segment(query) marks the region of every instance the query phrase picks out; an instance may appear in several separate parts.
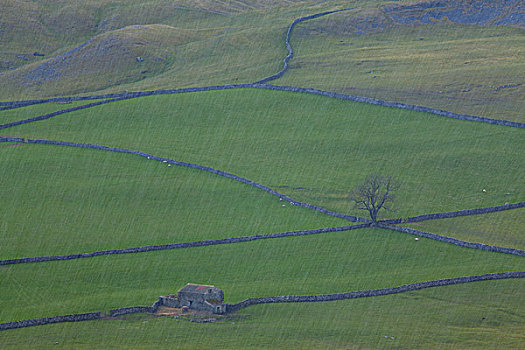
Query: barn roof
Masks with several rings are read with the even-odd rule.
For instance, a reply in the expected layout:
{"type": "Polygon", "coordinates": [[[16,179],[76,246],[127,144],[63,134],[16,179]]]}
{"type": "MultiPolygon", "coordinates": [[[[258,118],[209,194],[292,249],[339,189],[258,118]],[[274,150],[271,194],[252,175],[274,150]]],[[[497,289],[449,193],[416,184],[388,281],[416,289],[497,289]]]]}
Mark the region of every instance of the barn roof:
{"type": "Polygon", "coordinates": [[[217,290],[218,288],[212,285],[202,285],[189,283],[181,289],[180,288],[179,292],[185,292],[198,293],[205,294],[210,289],[217,290]]]}

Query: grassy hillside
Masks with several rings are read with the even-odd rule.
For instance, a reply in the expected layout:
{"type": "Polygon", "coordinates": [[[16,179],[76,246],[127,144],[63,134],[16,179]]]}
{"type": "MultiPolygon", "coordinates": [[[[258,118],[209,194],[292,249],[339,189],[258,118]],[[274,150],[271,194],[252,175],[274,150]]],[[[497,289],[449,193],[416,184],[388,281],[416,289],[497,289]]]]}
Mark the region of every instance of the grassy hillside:
{"type": "Polygon", "coordinates": [[[254,0],[227,2],[202,0],[196,1],[179,0],[173,1],[151,0],[135,3],[123,0],[107,1],[99,1],[59,0],[51,2],[45,2],[34,0],[23,1],[9,0],[1,0],[2,10],[0,20],[3,35],[0,37],[0,41],[3,45],[1,54],[14,61],[7,64],[11,67],[19,66],[24,60],[12,55],[17,54],[21,55],[26,54],[30,56],[35,50],[48,55],[69,45],[79,44],[93,36],[132,25],[165,24],[188,29],[210,28],[224,25],[228,18],[260,10],[266,10],[276,7],[300,5],[305,6],[306,1],[285,0],[268,2],[254,0]]]}
{"type": "MultiPolygon", "coordinates": [[[[1,40],[0,61],[0,99],[18,99],[92,92],[109,88],[113,91],[206,85],[238,81],[250,82],[269,73],[278,66],[283,52],[282,35],[291,21],[305,12],[318,12],[332,5],[311,3],[304,1],[243,1],[227,2],[205,1],[151,1],[132,4],[126,1],[64,2],[43,3],[35,1],[21,3],[9,0],[3,0],[10,11],[0,14],[0,26],[6,34],[1,40]],[[31,71],[49,61],[59,70],[65,70],[67,73],[33,86],[31,71]],[[70,52],[88,40],[90,44],[79,52],[70,52]],[[146,56],[145,61],[138,65],[135,60],[137,56],[146,56]],[[179,38],[192,39],[184,46],[179,38]],[[91,44],[99,42],[103,43],[94,48],[91,44]],[[34,51],[46,57],[33,56],[34,51]],[[37,27],[38,37],[32,34],[37,27]],[[20,16],[24,20],[16,22],[20,16]],[[105,50],[97,50],[100,45],[105,50]],[[76,81],[73,75],[79,75],[76,81]]],[[[47,72],[41,78],[50,78],[47,72]]]]}
{"type": "Polygon", "coordinates": [[[180,45],[194,40],[198,37],[208,37],[211,32],[185,30],[165,25],[154,25],[135,25],[112,31],[96,36],[69,51],[39,62],[27,65],[11,72],[4,73],[2,78],[7,85],[11,87],[9,93],[15,95],[21,95],[25,94],[36,95],[44,86],[47,91],[67,91],[72,95],[80,92],[91,91],[144,79],[152,75],[156,75],[173,66],[177,66],[177,50],[180,45]]]}
{"type": "Polygon", "coordinates": [[[326,90],[434,107],[450,111],[525,122],[523,114],[525,97],[524,52],[519,48],[523,45],[524,30],[516,28],[471,26],[446,23],[413,25],[397,25],[364,33],[355,30],[353,24],[359,15],[351,12],[343,12],[299,25],[292,36],[294,53],[289,72],[275,84],[315,87],[326,90]]]}
{"type": "Polygon", "coordinates": [[[424,231],[455,237],[459,239],[475,242],[481,242],[496,245],[506,246],[521,249],[525,248],[525,209],[518,209],[510,211],[465,217],[435,220],[405,225],[408,227],[424,231]]]}
{"type": "MultiPolygon", "coordinates": [[[[357,8],[299,24],[291,35],[295,54],[289,72],[275,83],[317,88],[436,107],[451,111],[522,121],[525,106],[521,19],[517,0],[468,2],[255,0],[221,1],[202,0],[82,1],[0,0],[0,100],[252,82],[279,71],[285,54],[284,37],[290,23],[301,16],[347,7],[357,8]]],[[[125,148],[211,167],[245,177],[303,201],[354,216],[366,216],[347,201],[349,191],[372,173],[391,174],[403,184],[396,198],[397,211],[384,217],[401,217],[525,201],[524,129],[484,124],[306,94],[255,89],[238,89],[139,98],[107,104],[0,131],[0,135],[98,144],[125,148]]],[[[0,322],[151,304],[158,296],[174,293],[188,282],[212,284],[224,289],[227,304],[262,296],[323,294],[391,287],[428,280],[525,269],[524,257],[465,248],[385,229],[367,229],[212,246],[41,263],[0,266],[0,322]]],[[[165,164],[133,155],[62,146],[0,143],[0,259],[41,255],[62,254],[346,225],[347,221],[283,203],[266,192],[207,172],[165,164]]],[[[178,319],[139,315],[90,322],[48,325],[0,332],[0,348],[251,348],[518,349],[525,341],[524,279],[515,279],[450,286],[388,296],[334,302],[264,305],[247,308],[221,322],[200,324],[178,319]]],[[[524,249],[523,209],[491,214],[423,222],[408,226],[461,239],[524,249]]],[[[75,102],[68,105],[49,103],[0,112],[0,125],[87,103],[75,102]]]]}
{"type": "Polygon", "coordinates": [[[435,107],[457,112],[511,120],[523,121],[524,99],[523,54],[519,50],[523,35],[523,27],[515,2],[496,1],[486,5],[492,12],[472,6],[467,2],[452,2],[443,7],[422,5],[404,6],[412,2],[368,1],[364,3],[352,1],[326,1],[319,4],[306,1],[238,1],[234,2],[188,1],[166,2],[157,0],[138,4],[123,2],[73,2],[48,4],[3,0],[11,11],[0,14],[5,34],[0,57],[0,68],[5,70],[0,77],[0,98],[5,100],[104,91],[142,90],[255,81],[279,71],[285,54],[284,35],[291,20],[308,14],[345,7],[355,9],[299,24],[291,37],[295,53],[290,72],[276,83],[312,87],[435,107]],[[96,53],[87,61],[83,55],[74,55],[63,68],[61,56],[88,40],[95,41],[130,25],[170,25],[176,33],[191,33],[190,42],[176,45],[163,34],[155,41],[156,32],[138,46],[126,36],[116,36],[112,55],[96,53]],[[31,72],[47,60],[56,60],[67,73],[62,76],[35,83],[31,72]],[[134,59],[139,55],[152,57],[139,64],[134,59]],[[47,57],[34,57],[32,52],[43,52],[47,57]],[[130,55],[118,54],[123,50],[129,51],[130,55]],[[74,79],[75,72],[82,79],[74,79]]]}
{"type": "Polygon", "coordinates": [[[522,166],[523,130],[455,120],[426,114],[296,93],[244,89],[149,97],[119,102],[59,116],[46,121],[10,128],[9,134],[34,138],[102,144],[133,149],[225,170],[278,189],[300,200],[317,204],[339,212],[362,215],[351,208],[347,198],[348,191],[371,173],[391,174],[404,184],[398,199],[398,211],[389,216],[404,217],[427,213],[474,208],[524,200],[522,166]]]}
{"type": "Polygon", "coordinates": [[[189,282],[213,284],[224,290],[226,303],[238,302],[246,298],[262,296],[341,293],[347,291],[390,287],[427,280],[504,271],[523,271],[525,264],[523,257],[474,250],[426,239],[416,240],[410,235],[379,229],[362,229],[348,232],[338,232],[320,235],[264,240],[245,243],[123,255],[106,256],[88,259],[4,266],[1,270],[2,297],[0,301],[0,322],[73,313],[102,311],[117,307],[151,304],[160,295],[172,294],[189,282]],[[38,295],[38,303],[34,302],[30,295],[38,295]]]}
{"type": "Polygon", "coordinates": [[[70,254],[102,250],[259,234],[348,225],[348,221],[334,218],[303,208],[291,206],[283,207],[278,198],[249,186],[205,172],[176,166],[168,167],[163,163],[135,156],[84,149],[35,145],[11,145],[1,144],[0,149],[0,161],[5,171],[1,180],[0,205],[0,259],[46,255],[70,254]]]}
{"type": "Polygon", "coordinates": [[[113,348],[117,347],[169,349],[175,347],[179,349],[209,348],[232,349],[320,348],[329,349],[390,349],[394,348],[413,349],[482,349],[519,348],[524,340],[522,298],[516,297],[525,286],[522,280],[505,280],[444,287],[391,296],[321,303],[261,305],[240,311],[243,318],[214,323],[201,324],[169,318],[158,318],[142,315],[130,316],[120,320],[60,324],[15,330],[0,334],[5,349],[32,348],[53,349],[59,346],[64,349],[113,348]]]}

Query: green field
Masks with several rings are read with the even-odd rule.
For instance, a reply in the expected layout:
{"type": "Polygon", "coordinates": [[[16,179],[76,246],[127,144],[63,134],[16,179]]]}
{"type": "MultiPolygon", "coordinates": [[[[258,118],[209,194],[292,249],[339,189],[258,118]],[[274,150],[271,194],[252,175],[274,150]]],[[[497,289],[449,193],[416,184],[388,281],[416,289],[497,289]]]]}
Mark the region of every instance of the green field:
{"type": "MultiPolygon", "coordinates": [[[[358,8],[301,23],[294,29],[291,40],[295,55],[285,76],[271,83],[315,88],[439,108],[449,111],[524,122],[522,29],[505,26],[482,27],[452,24],[446,20],[434,25],[400,25],[386,19],[385,7],[409,2],[373,1],[240,0],[234,2],[200,1],[56,1],[52,2],[0,0],[0,89],[0,100],[7,100],[255,82],[280,70],[286,53],[283,38],[294,18],[350,6],[358,8]],[[356,34],[357,27],[365,25],[365,34],[356,34]]],[[[424,113],[345,101],[316,95],[251,88],[152,96],[110,103],[2,130],[0,136],[88,143],[123,148],[215,168],[268,186],[297,200],[349,215],[367,217],[349,202],[348,193],[370,174],[389,174],[403,184],[395,198],[396,211],[383,214],[383,218],[397,218],[525,201],[524,129],[457,120],[424,113]]],[[[252,297],[325,294],[393,287],[423,281],[509,271],[525,271],[524,257],[476,250],[380,228],[365,229],[219,245],[60,261],[0,266],[0,322],[87,312],[107,312],[113,308],[152,304],[161,295],[173,294],[187,283],[212,284],[224,290],[226,304],[252,297]]],[[[0,143],[0,259],[65,254],[349,225],[348,221],[292,205],[257,188],[204,171],[172,165],[129,154],[54,145],[0,143]]],[[[525,280],[517,279],[469,283],[386,296],[331,302],[256,305],[209,324],[143,314],[76,323],[67,323],[0,331],[0,349],[113,349],[117,348],[206,349],[519,349],[525,342],[525,280]]],[[[524,208],[503,212],[414,223],[405,226],[469,241],[525,249],[524,208]]],[[[46,103],[0,112],[0,125],[92,102],[79,101],[68,104],[46,103]]]]}
{"type": "Polygon", "coordinates": [[[295,57],[291,60],[290,69],[283,78],[276,80],[273,84],[312,87],[325,90],[434,107],[453,112],[524,122],[525,90],[521,84],[525,78],[525,56],[522,49],[524,37],[522,28],[463,26],[449,24],[409,26],[397,26],[384,31],[366,34],[349,33],[347,24],[352,21],[352,12],[342,12],[298,25],[291,40],[295,57]]]}
{"type": "Polygon", "coordinates": [[[100,321],[53,325],[14,330],[0,334],[4,349],[34,348],[49,349],[60,347],[66,349],[117,348],[195,349],[200,348],[234,349],[268,349],[283,348],[308,349],[312,348],[339,349],[357,348],[362,349],[422,348],[429,349],[484,349],[519,348],[523,342],[523,300],[515,297],[525,286],[522,280],[484,282],[431,289],[403,294],[372,298],[319,303],[259,305],[239,312],[244,318],[212,323],[201,324],[169,318],[156,318],[144,315],[131,315],[120,320],[100,321]]]}
{"type": "Polygon", "coordinates": [[[456,238],[473,242],[480,242],[488,244],[510,247],[521,249],[525,249],[525,209],[516,209],[502,212],[471,216],[436,220],[431,220],[417,223],[404,225],[405,226],[424,231],[436,233],[448,236],[452,236],[456,238]]]}
{"type": "Polygon", "coordinates": [[[228,4],[206,1],[167,4],[157,0],[142,4],[101,1],[87,5],[79,1],[68,2],[68,6],[33,2],[11,4],[0,19],[16,30],[13,37],[5,36],[0,54],[0,70],[2,59],[7,68],[0,79],[0,99],[13,99],[86,93],[131,91],[235,83],[249,83],[273,74],[282,68],[282,60],[286,55],[284,40],[286,29],[294,19],[313,13],[349,7],[354,9],[301,23],[294,30],[291,41],[295,53],[286,76],[274,83],[317,88],[444,109],[449,111],[523,122],[525,91],[522,83],[525,57],[521,50],[524,29],[501,26],[469,26],[442,22],[432,25],[394,25],[382,16],[384,5],[393,3],[388,1],[326,1],[319,3],[304,1],[238,1],[228,4]],[[32,73],[37,66],[89,40],[90,44],[85,48],[68,56],[66,61],[58,63],[41,75],[32,73]],[[353,27],[367,20],[377,22],[379,28],[362,34],[353,27]],[[45,51],[46,57],[33,57],[31,52],[45,51]],[[37,10],[50,15],[34,19],[37,10]],[[72,26],[69,18],[73,18],[83,25],[72,26]],[[39,25],[39,40],[32,32],[39,25]],[[137,62],[135,57],[144,57],[144,62],[137,62]],[[19,22],[21,16],[32,20],[19,22]],[[17,58],[17,54],[26,57],[27,61],[17,58]]]}
{"type": "MultiPolygon", "coordinates": [[[[101,101],[99,98],[94,100],[79,101],[75,101],[68,103],[61,103],[51,102],[39,104],[16,108],[14,109],[0,110],[0,124],[5,124],[13,122],[27,119],[50,113],[75,107],[99,101],[101,101]]],[[[10,132],[6,130],[0,130],[0,136],[4,136],[10,132]]]]}
{"type": "MultiPolygon", "coordinates": [[[[0,322],[66,313],[104,311],[117,307],[151,304],[158,295],[172,293],[187,282],[212,283],[224,289],[227,302],[238,302],[246,297],[297,294],[332,293],[373,288],[389,287],[426,280],[498,271],[523,270],[523,258],[469,249],[425,239],[416,242],[411,236],[391,231],[367,229],[323,235],[269,240],[240,244],[95,258],[61,262],[7,266],[1,268],[0,282],[3,287],[0,308],[0,322]]],[[[16,342],[42,344],[54,338],[73,347],[79,345],[109,348],[117,344],[121,335],[133,336],[132,346],[137,348],[154,346],[150,342],[162,345],[162,329],[187,347],[213,343],[216,336],[234,331],[238,336],[219,341],[226,348],[261,346],[272,347],[281,340],[286,344],[297,344],[309,348],[326,342],[327,346],[343,347],[355,343],[388,346],[381,337],[385,335],[398,337],[399,344],[439,347],[440,342],[489,345],[504,336],[508,344],[518,344],[523,333],[523,296],[520,291],[524,284],[521,280],[485,282],[453,287],[444,287],[402,295],[335,302],[264,306],[245,309],[240,314],[250,316],[246,319],[203,325],[192,324],[182,320],[141,318],[131,317],[131,321],[105,321],[74,325],[36,327],[32,330],[17,330],[1,332],[0,337],[4,343],[16,342]],[[48,329],[50,337],[36,341],[34,337],[48,329]],[[202,329],[193,338],[183,336],[192,329],[202,329]],[[277,331],[276,338],[267,342],[262,339],[277,331]],[[484,342],[474,339],[482,334],[484,342]],[[80,336],[77,329],[85,329],[80,336]]],[[[120,340],[123,347],[129,340],[120,340]]]]}
{"type": "Polygon", "coordinates": [[[87,149],[27,144],[14,147],[2,143],[0,147],[0,161],[5,168],[0,195],[0,259],[67,254],[149,245],[173,243],[258,234],[349,225],[349,221],[331,217],[303,208],[289,205],[284,208],[277,197],[244,184],[202,171],[176,166],[168,167],[163,163],[136,156],[87,149]]]}
{"type": "MultiPolygon", "coordinates": [[[[520,150],[524,133],[519,129],[456,120],[419,113],[295,93],[246,89],[148,97],[104,105],[5,130],[11,135],[117,146],[213,167],[247,177],[305,201],[350,214],[364,215],[352,209],[346,194],[370,172],[389,173],[404,182],[395,216],[402,217],[432,212],[479,207],[523,200],[520,150]]],[[[150,304],[160,295],[173,293],[187,282],[214,284],[225,290],[227,303],[258,296],[320,294],[390,287],[427,280],[504,271],[522,271],[525,267],[522,257],[473,250],[387,230],[365,229],[353,231],[237,244],[0,267],[0,322],[73,313],[107,311],[111,308],[150,304]]],[[[80,252],[104,249],[343,225],[348,222],[296,207],[282,207],[278,199],[259,190],[205,172],[172,166],[130,155],[60,146],[26,144],[18,146],[3,144],[0,153],[8,171],[2,181],[4,212],[2,244],[4,257],[80,252]]],[[[225,348],[267,347],[392,347],[383,336],[392,333],[400,347],[440,348],[444,345],[488,348],[504,340],[510,347],[520,343],[523,331],[521,281],[500,281],[426,291],[392,297],[403,301],[391,305],[386,298],[315,304],[259,306],[238,313],[249,317],[209,324],[210,333],[200,338],[176,338],[180,347],[210,346],[216,337],[237,330],[239,336],[218,343],[225,348]],[[279,329],[281,336],[266,342],[262,340],[279,329]],[[343,310],[355,310],[359,317],[349,317],[343,310]],[[450,314],[442,310],[459,304],[450,314]],[[436,315],[416,311],[435,310],[436,315]],[[428,333],[437,326],[440,332],[428,333]]],[[[117,339],[135,330],[132,348],[164,347],[161,332],[189,332],[205,325],[147,316],[131,316],[127,319],[40,327],[53,330],[46,339],[54,338],[70,347],[111,347],[128,342],[117,339]],[[153,346],[145,334],[153,334],[153,346]]],[[[480,237],[479,241],[513,246],[522,233],[521,225],[512,220],[520,211],[511,211],[497,224],[511,233],[480,237]]],[[[0,333],[4,344],[47,344],[35,338],[41,330],[16,330],[0,333]]],[[[472,238],[476,225],[465,223],[462,239],[472,238]]],[[[39,107],[34,105],[26,117],[39,115],[39,107]]]]}
{"type": "Polygon", "coordinates": [[[505,271],[519,271],[525,269],[525,263],[522,257],[470,249],[426,239],[414,240],[413,236],[394,231],[375,229],[362,229],[348,232],[329,233],[320,235],[266,240],[235,244],[133,254],[107,256],[87,259],[6,266],[1,268],[2,298],[0,302],[0,322],[73,313],[106,311],[112,308],[151,304],[158,296],[173,293],[189,282],[217,285],[225,291],[225,301],[231,303],[254,297],[283,295],[325,294],[359,290],[391,287],[428,280],[505,271]]]}
{"type": "Polygon", "coordinates": [[[348,191],[361,182],[370,173],[391,174],[404,184],[399,192],[398,211],[389,216],[404,217],[435,212],[465,209],[522,201],[525,197],[523,190],[524,174],[520,171],[525,161],[521,154],[524,143],[523,130],[455,120],[421,113],[303,94],[252,89],[243,89],[149,97],[113,103],[55,117],[49,120],[10,128],[8,133],[24,137],[100,144],[138,150],[159,156],[195,163],[234,173],[279,190],[295,198],[341,212],[360,216],[364,214],[353,210],[347,199],[348,191]]]}

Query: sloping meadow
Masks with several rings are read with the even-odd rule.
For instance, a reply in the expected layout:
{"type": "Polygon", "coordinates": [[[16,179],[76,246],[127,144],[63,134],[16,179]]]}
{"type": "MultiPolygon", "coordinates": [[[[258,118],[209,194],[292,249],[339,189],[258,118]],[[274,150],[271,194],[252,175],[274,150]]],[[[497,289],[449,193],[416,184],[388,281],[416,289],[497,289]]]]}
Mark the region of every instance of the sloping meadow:
{"type": "Polygon", "coordinates": [[[506,211],[495,213],[489,213],[481,215],[470,216],[444,219],[432,220],[404,225],[406,226],[415,229],[454,237],[458,239],[489,244],[521,249],[525,249],[525,209],[519,209],[506,211]]]}
{"type": "Polygon", "coordinates": [[[278,198],[265,192],[219,176],[197,170],[174,166],[133,155],[48,145],[20,144],[0,144],[0,161],[4,170],[1,180],[0,203],[0,259],[81,253],[103,250],[233,237],[240,236],[349,225],[348,221],[328,216],[303,208],[283,204],[278,198]]]}
{"type": "Polygon", "coordinates": [[[456,349],[519,348],[524,340],[522,299],[514,297],[525,288],[524,280],[501,280],[435,288],[406,294],[322,303],[312,303],[260,305],[241,311],[241,317],[236,317],[213,323],[197,323],[179,319],[153,317],[149,315],[129,315],[124,318],[107,321],[96,321],[57,324],[40,327],[32,327],[4,332],[0,335],[3,349],[35,348],[46,349],[92,349],[136,348],[179,349],[212,348],[231,349],[276,349],[363,348],[386,349],[396,348],[411,349],[456,349]]]}
{"type": "Polygon", "coordinates": [[[23,137],[100,144],[131,149],[177,160],[195,163],[230,172],[276,189],[297,199],[348,214],[364,217],[365,213],[354,209],[347,199],[348,192],[371,173],[390,174],[403,183],[396,200],[398,211],[388,217],[404,217],[428,213],[465,209],[523,201],[525,177],[522,171],[525,161],[521,153],[525,142],[522,129],[455,120],[424,113],[394,109],[304,94],[253,89],[232,90],[156,96],[112,103],[58,116],[48,120],[5,129],[9,134],[23,137]]]}
{"type": "MultiPolygon", "coordinates": [[[[505,26],[488,26],[456,24],[446,20],[438,21],[433,19],[425,23],[415,21],[409,24],[400,24],[384,18],[385,12],[378,9],[371,12],[356,10],[338,13],[302,23],[294,30],[291,41],[295,56],[290,62],[290,70],[280,79],[273,83],[280,85],[289,85],[314,88],[444,109],[448,111],[523,122],[525,91],[523,84],[524,58],[522,47],[524,29],[505,26]]],[[[433,2],[438,8],[444,2],[433,2]]],[[[449,6],[459,2],[448,1],[449,6]]],[[[515,18],[519,21],[520,15],[515,13],[515,18]]],[[[477,18],[474,10],[472,18],[477,18]]]]}
{"type": "Polygon", "coordinates": [[[133,254],[115,255],[76,260],[2,266],[0,270],[0,281],[3,296],[0,300],[0,322],[75,313],[106,311],[112,308],[151,304],[160,295],[172,294],[189,282],[216,285],[225,291],[225,302],[234,303],[252,297],[341,293],[349,291],[394,287],[415,282],[504,271],[523,271],[524,265],[522,257],[464,248],[427,239],[414,240],[412,236],[392,231],[377,229],[363,229],[354,231],[329,233],[320,235],[274,239],[243,243],[133,254]]]}
{"type": "MultiPolygon", "coordinates": [[[[397,200],[399,217],[435,212],[479,207],[523,200],[522,129],[481,124],[304,94],[251,89],[147,97],[107,104],[4,130],[4,134],[27,138],[92,143],[143,151],[158,156],[210,166],[254,180],[301,200],[348,214],[363,215],[347,201],[347,192],[371,173],[391,174],[403,183],[397,200]]],[[[173,293],[187,282],[214,284],[224,290],[228,304],[251,297],[322,294],[388,287],[435,279],[524,269],[523,257],[474,250],[382,229],[360,230],[214,246],[0,267],[0,322],[73,313],[106,311],[112,308],[151,304],[158,296],[173,293]]],[[[348,225],[346,221],[290,205],[260,190],[207,172],[172,165],[133,155],[65,146],[7,143],[0,146],[0,154],[7,175],[2,178],[2,255],[9,258],[40,254],[56,254],[302,229],[348,225]]],[[[162,347],[158,330],[185,334],[199,328],[207,335],[171,339],[168,344],[183,348],[218,345],[235,349],[256,343],[263,347],[339,347],[351,344],[377,344],[377,348],[390,346],[437,348],[450,343],[471,346],[504,343],[511,347],[520,342],[521,293],[522,280],[436,288],[436,292],[422,291],[395,296],[310,304],[256,306],[240,312],[239,318],[204,326],[181,321],[130,315],[126,320],[106,320],[69,325],[53,325],[1,333],[3,345],[34,344],[42,329],[50,330],[45,341],[70,347],[107,347],[129,345],[162,347]]],[[[40,114],[39,107],[32,106],[25,118],[40,114]]],[[[54,109],[43,104],[42,112],[54,109]]]]}

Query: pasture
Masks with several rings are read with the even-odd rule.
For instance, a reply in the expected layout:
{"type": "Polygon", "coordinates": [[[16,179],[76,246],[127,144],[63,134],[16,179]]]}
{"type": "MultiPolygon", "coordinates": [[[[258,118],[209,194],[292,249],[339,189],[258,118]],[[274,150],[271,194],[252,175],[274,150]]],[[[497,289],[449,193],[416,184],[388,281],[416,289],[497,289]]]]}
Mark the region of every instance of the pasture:
{"type": "Polygon", "coordinates": [[[525,55],[520,48],[523,42],[523,30],[518,28],[463,26],[447,24],[412,26],[396,26],[383,31],[360,34],[350,33],[344,24],[353,21],[351,13],[343,12],[298,25],[291,40],[294,51],[294,57],[290,65],[290,69],[284,77],[273,82],[280,85],[305,86],[356,95],[433,107],[455,112],[523,122],[525,91],[522,85],[525,55]]]}
{"type": "MultiPolygon", "coordinates": [[[[0,40],[0,100],[253,82],[280,70],[285,53],[284,34],[294,18],[358,4],[359,8],[298,24],[291,35],[294,54],[288,73],[275,84],[302,86],[435,107],[450,111],[523,122],[522,29],[501,26],[485,27],[452,24],[406,25],[378,22],[376,29],[359,33],[347,26],[361,25],[395,5],[382,1],[309,2],[304,0],[215,2],[206,0],[129,4],[124,1],[75,2],[61,3],[16,2],[0,15],[0,22],[10,30],[0,40]],[[11,60],[14,52],[23,52],[18,61],[11,60]],[[45,50],[46,56],[28,54],[45,50]]],[[[118,147],[209,167],[249,179],[298,200],[351,216],[367,217],[348,201],[348,192],[372,173],[393,175],[403,185],[396,195],[396,211],[385,213],[382,218],[397,218],[525,201],[524,129],[445,118],[435,115],[308,94],[249,88],[144,97],[109,103],[2,130],[0,136],[62,141],[118,147]]],[[[80,259],[0,266],[0,323],[35,318],[152,304],[160,295],[172,294],[189,282],[215,285],[225,291],[225,303],[235,303],[251,297],[324,294],[394,287],[423,281],[525,269],[524,257],[471,249],[386,229],[371,227],[348,231],[80,259]]],[[[172,165],[136,155],[69,146],[0,142],[0,259],[66,254],[350,225],[349,221],[293,205],[257,188],[202,170],[172,165]]],[[[88,349],[93,348],[247,348],[478,349],[519,348],[525,342],[523,278],[438,287],[386,296],[327,302],[255,305],[210,323],[143,314],[0,331],[1,349],[40,348],[88,349]]],[[[524,249],[523,208],[489,214],[418,222],[407,226],[468,241],[524,249]]],[[[79,101],[67,104],[46,103],[0,112],[0,125],[92,102],[79,101]]]]}
{"type": "Polygon", "coordinates": [[[20,329],[2,333],[0,338],[5,349],[33,348],[52,349],[58,347],[68,349],[113,348],[117,347],[169,349],[175,347],[179,349],[210,348],[228,349],[322,348],[341,349],[351,347],[383,349],[397,348],[456,349],[480,349],[515,348],[524,342],[522,323],[523,313],[519,311],[523,300],[512,296],[524,289],[523,280],[483,282],[383,297],[324,303],[261,305],[241,311],[241,317],[214,323],[201,324],[167,318],[156,318],[146,315],[130,315],[120,320],[96,321],[20,329]]]}
{"type": "Polygon", "coordinates": [[[0,160],[5,167],[0,204],[1,212],[0,259],[67,254],[150,245],[174,243],[239,236],[348,225],[348,221],[331,217],[306,209],[289,205],[284,207],[277,197],[216,175],[176,166],[169,167],[164,163],[135,156],[75,148],[25,144],[12,147],[3,143],[0,147],[0,160]]]}
{"type": "MultiPolygon", "coordinates": [[[[416,281],[496,271],[523,270],[523,258],[462,248],[425,239],[416,242],[411,236],[383,230],[367,229],[315,236],[269,240],[240,244],[46,263],[6,266],[0,269],[3,289],[0,322],[59,314],[108,310],[114,307],[150,304],[157,296],[173,292],[188,281],[217,284],[226,291],[226,302],[234,302],[253,296],[326,293],[395,286],[416,281]]],[[[76,324],[53,325],[1,332],[0,339],[7,347],[17,344],[51,346],[57,340],[63,347],[110,348],[119,344],[136,348],[155,346],[169,348],[174,343],[183,348],[202,347],[246,348],[250,347],[269,348],[277,346],[342,348],[350,344],[383,348],[397,344],[402,347],[439,348],[445,346],[490,348],[503,341],[511,347],[522,342],[523,319],[522,296],[523,280],[473,282],[467,285],[443,287],[391,296],[321,303],[262,305],[242,310],[239,315],[248,317],[207,324],[195,324],[184,320],[131,315],[119,320],[106,320],[76,324]],[[383,339],[385,335],[396,337],[395,341],[383,339]],[[47,336],[39,338],[43,331],[47,336]]]]}
{"type": "Polygon", "coordinates": [[[9,134],[31,138],[90,143],[127,148],[177,160],[195,163],[230,172],[276,189],[297,199],[347,214],[362,216],[361,212],[353,210],[347,199],[348,191],[361,182],[369,173],[388,173],[404,183],[398,199],[399,209],[389,217],[404,217],[435,212],[474,208],[524,200],[523,185],[525,178],[521,170],[525,161],[520,151],[524,144],[523,130],[449,119],[427,114],[297,93],[268,91],[256,89],[242,89],[147,97],[112,103],[58,116],[48,120],[9,128],[9,134]]]}
{"type": "Polygon", "coordinates": [[[151,304],[158,296],[173,293],[188,282],[219,285],[226,293],[226,302],[233,303],[250,297],[280,295],[324,294],[390,287],[421,281],[503,271],[520,271],[524,268],[523,257],[469,249],[427,239],[414,240],[412,236],[393,231],[376,229],[363,229],[353,231],[274,239],[244,243],[133,254],[115,255],[76,260],[2,266],[1,275],[2,293],[0,322],[73,313],[104,311],[117,307],[151,304]]]}
{"type": "Polygon", "coordinates": [[[464,240],[521,249],[525,248],[525,209],[516,209],[502,212],[455,218],[431,220],[418,223],[403,225],[405,226],[424,231],[431,232],[464,240]]]}

